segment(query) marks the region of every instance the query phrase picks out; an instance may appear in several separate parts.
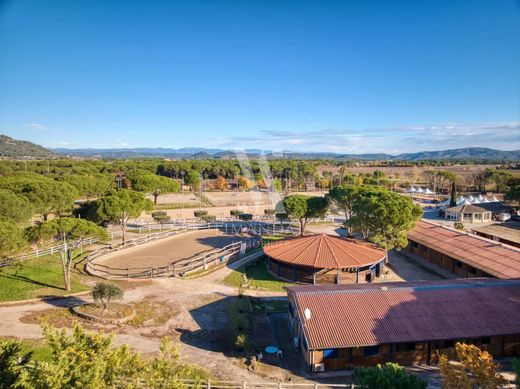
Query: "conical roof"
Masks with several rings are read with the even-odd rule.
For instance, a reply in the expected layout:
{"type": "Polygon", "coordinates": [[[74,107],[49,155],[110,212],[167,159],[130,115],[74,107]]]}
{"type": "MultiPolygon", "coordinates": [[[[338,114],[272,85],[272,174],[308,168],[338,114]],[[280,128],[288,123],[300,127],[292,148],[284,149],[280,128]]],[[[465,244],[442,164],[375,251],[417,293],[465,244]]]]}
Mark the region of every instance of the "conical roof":
{"type": "Polygon", "coordinates": [[[374,245],[354,239],[348,239],[326,234],[315,235],[292,238],[270,243],[263,248],[266,255],[278,261],[301,266],[306,266],[323,269],[328,268],[334,269],[363,267],[369,265],[379,262],[385,258],[385,251],[374,245]]]}

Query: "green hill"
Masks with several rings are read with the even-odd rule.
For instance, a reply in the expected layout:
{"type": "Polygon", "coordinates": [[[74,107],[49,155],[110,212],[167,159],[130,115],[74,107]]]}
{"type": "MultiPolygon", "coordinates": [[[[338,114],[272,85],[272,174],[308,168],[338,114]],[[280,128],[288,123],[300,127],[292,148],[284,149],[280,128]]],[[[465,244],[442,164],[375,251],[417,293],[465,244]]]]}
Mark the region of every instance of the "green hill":
{"type": "Polygon", "coordinates": [[[57,155],[45,148],[39,145],[26,141],[14,139],[5,135],[0,135],[0,158],[47,158],[54,157],[57,155]]]}

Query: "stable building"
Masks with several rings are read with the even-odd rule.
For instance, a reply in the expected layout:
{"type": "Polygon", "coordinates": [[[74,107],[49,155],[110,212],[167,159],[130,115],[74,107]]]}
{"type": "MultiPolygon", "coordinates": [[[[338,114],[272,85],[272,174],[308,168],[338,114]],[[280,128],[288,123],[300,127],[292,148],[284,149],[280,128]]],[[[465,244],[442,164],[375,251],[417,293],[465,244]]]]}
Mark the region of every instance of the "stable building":
{"type": "Polygon", "coordinates": [[[403,254],[412,258],[425,260],[453,273],[461,278],[484,277],[491,277],[503,279],[520,278],[520,249],[481,237],[426,221],[419,221],[416,225],[408,234],[409,245],[402,250],[403,254]]]}
{"type": "Polygon", "coordinates": [[[303,236],[281,240],[268,244],[264,248],[264,252],[268,258],[268,268],[277,277],[294,282],[316,284],[358,283],[364,281],[370,282],[380,275],[383,269],[386,257],[385,251],[375,245],[355,239],[350,239],[324,234],[303,236]]]}
{"type": "Polygon", "coordinates": [[[501,280],[484,278],[418,282],[401,282],[370,284],[299,286],[287,287],[290,323],[294,332],[295,343],[301,350],[310,371],[318,372],[350,369],[357,366],[368,366],[390,362],[406,365],[436,363],[438,354],[447,354],[450,358],[454,358],[456,342],[470,343],[486,349],[496,358],[520,356],[520,280],[501,280]]]}

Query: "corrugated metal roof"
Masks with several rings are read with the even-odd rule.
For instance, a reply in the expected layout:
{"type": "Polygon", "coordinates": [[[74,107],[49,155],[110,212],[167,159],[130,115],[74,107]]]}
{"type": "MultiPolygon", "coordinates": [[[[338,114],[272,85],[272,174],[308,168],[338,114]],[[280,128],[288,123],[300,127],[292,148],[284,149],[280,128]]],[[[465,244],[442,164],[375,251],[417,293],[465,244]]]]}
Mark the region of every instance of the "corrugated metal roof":
{"type": "Polygon", "coordinates": [[[287,288],[289,294],[293,295],[309,347],[315,349],[367,346],[381,344],[459,339],[514,334],[520,333],[520,280],[472,279],[442,281],[387,283],[349,285],[297,286],[287,288]],[[311,312],[311,319],[305,319],[304,311],[308,308],[311,312]]]}
{"type": "Polygon", "coordinates": [[[270,257],[279,261],[302,266],[308,266],[316,268],[329,268],[334,269],[349,268],[353,268],[370,265],[379,262],[385,258],[385,251],[374,245],[353,239],[349,239],[323,234],[315,235],[292,238],[270,243],[264,247],[264,253],[270,257]]]}
{"type": "Polygon", "coordinates": [[[495,241],[473,235],[438,225],[430,222],[420,221],[416,225],[408,234],[408,239],[415,241],[423,245],[468,264],[485,272],[499,278],[520,278],[520,250],[510,246],[506,246],[495,241]]]}

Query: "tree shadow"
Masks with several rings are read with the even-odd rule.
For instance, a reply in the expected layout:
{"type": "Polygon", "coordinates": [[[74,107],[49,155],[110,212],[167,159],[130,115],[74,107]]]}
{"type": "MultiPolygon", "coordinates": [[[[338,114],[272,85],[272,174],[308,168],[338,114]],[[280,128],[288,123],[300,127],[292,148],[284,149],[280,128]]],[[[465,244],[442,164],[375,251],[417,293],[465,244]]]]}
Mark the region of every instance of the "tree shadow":
{"type": "Polygon", "coordinates": [[[45,283],[28,277],[20,275],[12,274],[9,275],[0,273],[0,278],[4,278],[11,279],[28,283],[40,286],[45,287],[61,290],[66,290],[62,287],[58,287],[58,286],[45,283]]]}
{"type": "Polygon", "coordinates": [[[194,330],[175,328],[181,335],[179,341],[201,349],[221,353],[227,357],[241,357],[250,360],[255,358],[261,351],[262,355],[261,363],[287,371],[293,374],[302,375],[306,373],[301,354],[294,350],[292,330],[289,325],[288,317],[286,312],[271,312],[259,311],[255,308],[263,305],[269,299],[247,296],[226,296],[226,297],[188,311],[200,329],[194,330]],[[240,321],[229,310],[229,306],[243,300],[245,306],[250,307],[244,313],[247,317],[249,341],[249,346],[244,351],[240,351],[234,346],[235,338],[235,333],[232,329],[237,325],[236,320],[240,321]],[[275,346],[283,351],[283,359],[276,354],[269,354],[264,350],[268,346],[275,346]]]}

